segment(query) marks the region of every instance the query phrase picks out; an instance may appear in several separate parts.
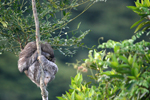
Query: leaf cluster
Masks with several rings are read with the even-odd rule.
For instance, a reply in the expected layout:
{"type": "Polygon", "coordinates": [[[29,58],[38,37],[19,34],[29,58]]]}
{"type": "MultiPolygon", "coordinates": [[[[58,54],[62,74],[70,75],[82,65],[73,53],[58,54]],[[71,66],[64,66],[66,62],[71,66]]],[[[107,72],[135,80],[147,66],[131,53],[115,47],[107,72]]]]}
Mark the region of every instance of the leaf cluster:
{"type": "Polygon", "coordinates": [[[114,52],[106,52],[106,50],[101,50],[103,51],[98,52],[95,50],[90,50],[89,52],[88,59],[85,59],[85,61],[86,62],[82,63],[82,66],[91,70],[91,69],[96,70],[96,72],[92,73],[91,78],[98,82],[99,86],[97,87],[99,90],[97,99],[103,98],[104,99],[125,99],[123,98],[130,99],[136,99],[138,100],[144,98],[149,94],[150,83],[150,77],[146,75],[149,74],[150,68],[150,51],[148,48],[150,45],[150,43],[145,41],[144,40],[136,43],[135,44],[133,39],[128,39],[130,40],[125,40],[121,42],[118,42],[111,40],[98,46],[98,48],[112,48],[114,52]]]}
{"type": "Polygon", "coordinates": [[[149,19],[150,21],[150,15],[149,17],[150,13],[150,8],[149,10],[150,6],[150,1],[148,0],[141,0],[141,2],[138,0],[135,2],[135,6],[127,6],[128,8],[132,10],[136,13],[141,17],[141,19],[133,24],[131,27],[132,28],[136,26],[137,26],[136,31],[135,29],[135,33],[141,29],[143,27],[145,27],[141,30],[144,31],[150,28],[149,26],[150,22],[149,19]],[[147,19],[149,20],[144,20],[147,19]]]}
{"type": "Polygon", "coordinates": [[[97,86],[93,86],[90,88],[89,89],[88,84],[84,83],[85,84],[82,84],[83,78],[82,79],[82,74],[78,73],[75,77],[76,78],[71,78],[71,83],[70,88],[72,88],[68,91],[70,92],[66,92],[66,95],[62,95],[62,97],[56,97],[60,100],[97,100],[97,97],[100,95],[94,90],[99,90],[95,87],[97,86]]]}
{"type": "MultiPolygon", "coordinates": [[[[91,6],[96,2],[93,0],[42,0],[44,1],[37,0],[37,4],[36,5],[40,24],[40,28],[41,40],[44,41],[49,42],[54,49],[58,50],[63,54],[66,56],[70,56],[74,54],[75,50],[72,51],[73,48],[82,47],[88,47],[81,43],[81,42],[84,38],[90,31],[88,30],[84,32],[83,32],[79,30],[80,26],[81,23],[78,24],[76,29],[72,30],[69,30],[69,28],[68,23],[69,23],[75,19],[83,13],[91,6]],[[72,18],[71,16],[72,10],[72,9],[77,10],[77,7],[85,3],[89,3],[88,4],[82,12],[78,15],[72,18]]],[[[31,0],[0,0],[0,29],[0,36],[1,40],[0,45],[0,51],[7,51],[12,52],[17,55],[20,50],[23,49],[26,44],[31,41],[35,41],[35,27],[33,15],[32,13],[31,0]]]]}
{"type": "MultiPolygon", "coordinates": [[[[79,86],[75,81],[77,81],[76,77],[81,77],[83,76],[79,73],[76,75],[74,79],[71,79],[71,85],[70,87],[72,91],[66,92],[67,93],[58,99],[61,100],[65,100],[63,99],[72,100],[79,100],[78,96],[79,98],[80,96],[80,100],[129,100],[149,100],[150,96],[150,51],[149,46],[150,48],[150,42],[144,40],[137,42],[137,38],[141,38],[142,34],[147,33],[142,31],[141,31],[132,36],[132,38],[118,42],[119,41],[109,40],[106,42],[99,45],[97,50],[91,50],[90,49],[87,60],[85,58],[83,63],[79,65],[79,63],[72,65],[76,68],[81,72],[85,72],[80,68],[85,69],[86,69],[91,71],[91,75],[87,75],[94,80],[98,84],[90,84],[90,86],[89,86],[82,81],[79,86]],[[99,52],[98,49],[102,49],[99,52]],[[83,88],[81,87],[86,86],[83,88]],[[87,93],[92,93],[90,94],[87,93]]],[[[141,4],[138,0],[134,3],[136,3],[137,7],[134,7],[133,11],[138,11],[134,9],[136,8],[137,9],[142,6],[144,7],[149,5],[149,0],[141,0],[141,4]]]]}

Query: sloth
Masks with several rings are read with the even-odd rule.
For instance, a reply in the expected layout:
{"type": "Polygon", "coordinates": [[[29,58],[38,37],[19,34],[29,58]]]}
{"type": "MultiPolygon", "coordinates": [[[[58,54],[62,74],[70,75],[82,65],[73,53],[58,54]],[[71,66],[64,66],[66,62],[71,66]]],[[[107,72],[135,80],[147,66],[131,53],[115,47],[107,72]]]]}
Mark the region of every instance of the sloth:
{"type": "MultiPolygon", "coordinates": [[[[35,83],[39,88],[40,86],[40,78],[41,76],[40,63],[38,59],[38,54],[37,49],[36,42],[29,42],[20,53],[19,56],[18,64],[18,68],[20,72],[24,72],[25,73],[27,77],[29,77],[31,81],[35,83]]],[[[42,68],[44,72],[44,83],[46,87],[47,85],[47,84],[55,78],[55,74],[57,73],[58,69],[57,65],[55,63],[55,59],[53,50],[51,46],[47,42],[45,43],[41,43],[41,56],[39,56],[39,58],[41,61],[42,68]]]]}

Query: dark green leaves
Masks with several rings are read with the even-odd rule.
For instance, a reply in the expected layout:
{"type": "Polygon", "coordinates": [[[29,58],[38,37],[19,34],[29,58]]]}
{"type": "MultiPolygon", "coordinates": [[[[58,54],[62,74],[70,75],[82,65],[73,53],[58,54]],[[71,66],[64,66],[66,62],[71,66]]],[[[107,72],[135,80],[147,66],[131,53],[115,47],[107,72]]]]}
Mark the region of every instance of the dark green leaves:
{"type": "Polygon", "coordinates": [[[144,18],[134,23],[131,27],[132,28],[139,24],[140,22],[144,20],[144,18]]]}
{"type": "MultiPolygon", "coordinates": [[[[79,28],[81,24],[81,22],[78,24],[76,29],[74,30],[69,30],[69,33],[68,31],[69,27],[68,24],[82,14],[82,13],[76,16],[70,17],[71,15],[71,10],[74,9],[80,5],[81,5],[88,2],[92,4],[94,4],[92,0],[92,2],[88,0],[77,0],[73,1],[67,0],[46,0],[42,1],[38,0],[37,3],[37,8],[38,16],[40,24],[40,30],[41,40],[49,42],[53,48],[54,48],[60,51],[63,55],[68,56],[73,56],[74,53],[75,55],[75,50],[71,50],[80,47],[87,47],[81,42],[84,38],[90,31],[88,30],[84,32],[80,31],[79,28]]],[[[14,51],[17,55],[21,48],[19,47],[24,47],[27,42],[34,41],[35,41],[35,27],[34,20],[32,15],[32,11],[31,2],[30,2],[23,0],[2,0],[4,1],[0,1],[0,37],[6,38],[5,42],[3,42],[0,46],[5,48],[0,48],[0,51],[7,51],[5,50],[12,51],[10,52],[14,51]],[[10,47],[12,48],[7,48],[6,46],[10,47]],[[8,42],[11,41],[13,42],[8,42]]],[[[88,9],[84,9],[85,12],[88,9]]]]}
{"type": "Polygon", "coordinates": [[[135,31],[134,33],[135,33],[141,29],[143,27],[144,27],[142,31],[144,31],[148,29],[150,25],[150,21],[147,21],[142,22],[145,18],[146,19],[149,19],[148,15],[149,17],[150,14],[149,8],[150,6],[150,1],[148,0],[141,0],[141,4],[139,1],[140,0],[137,0],[135,3],[136,6],[127,6],[128,8],[132,10],[140,16],[141,16],[141,20],[138,21],[134,23],[131,27],[132,28],[138,25],[138,26],[135,31]],[[141,21],[142,23],[140,23],[141,21]]]}

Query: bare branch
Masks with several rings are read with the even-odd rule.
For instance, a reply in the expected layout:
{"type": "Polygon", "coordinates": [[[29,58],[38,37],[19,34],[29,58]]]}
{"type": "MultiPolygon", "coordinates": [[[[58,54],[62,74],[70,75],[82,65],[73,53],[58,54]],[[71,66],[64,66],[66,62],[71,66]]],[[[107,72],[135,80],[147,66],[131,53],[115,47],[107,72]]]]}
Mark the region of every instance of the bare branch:
{"type": "MultiPolygon", "coordinates": [[[[41,52],[40,37],[39,22],[36,8],[36,4],[35,0],[32,0],[32,8],[35,22],[36,32],[36,42],[37,48],[38,56],[41,56],[41,52]]],[[[40,86],[42,98],[44,100],[48,100],[48,90],[47,92],[46,87],[44,83],[44,73],[42,67],[41,61],[39,58],[40,66],[41,73],[40,82],[40,86]]]]}

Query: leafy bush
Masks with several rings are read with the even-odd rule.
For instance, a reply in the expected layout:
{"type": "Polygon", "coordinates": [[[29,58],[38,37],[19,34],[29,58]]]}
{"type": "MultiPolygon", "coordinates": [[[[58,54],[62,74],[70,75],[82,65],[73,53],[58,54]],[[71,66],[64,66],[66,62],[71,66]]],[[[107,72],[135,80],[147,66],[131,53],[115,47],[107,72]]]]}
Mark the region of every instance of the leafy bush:
{"type": "Polygon", "coordinates": [[[135,2],[136,6],[127,6],[139,15],[142,17],[139,21],[132,25],[131,29],[137,25],[139,26],[135,30],[136,34],[131,37],[133,38],[119,42],[111,40],[110,40],[105,43],[100,44],[97,49],[104,49],[100,51],[96,50],[91,50],[90,49],[89,54],[87,59],[84,59],[84,64],[83,62],[80,66],[79,64],[74,64],[75,67],[79,65],[78,70],[82,72],[86,72],[87,70],[91,70],[91,75],[89,75],[91,78],[97,82],[97,84],[90,84],[86,82],[83,82],[82,75],[83,74],[79,73],[74,77],[76,78],[71,78],[71,83],[69,92],[65,92],[67,93],[61,96],[63,97],[58,97],[59,100],[106,100],[110,99],[121,100],[131,100],[129,99],[136,100],[149,100],[150,98],[150,52],[149,48],[150,46],[150,42],[144,40],[137,42],[136,43],[137,38],[140,38],[142,34],[147,34],[148,37],[149,33],[149,27],[150,27],[149,23],[150,10],[149,11],[150,4],[149,0],[141,0],[141,2],[138,0],[135,2]],[[138,24],[142,21],[144,21],[139,25],[138,24]],[[142,31],[139,30],[143,27],[142,31]]]}

